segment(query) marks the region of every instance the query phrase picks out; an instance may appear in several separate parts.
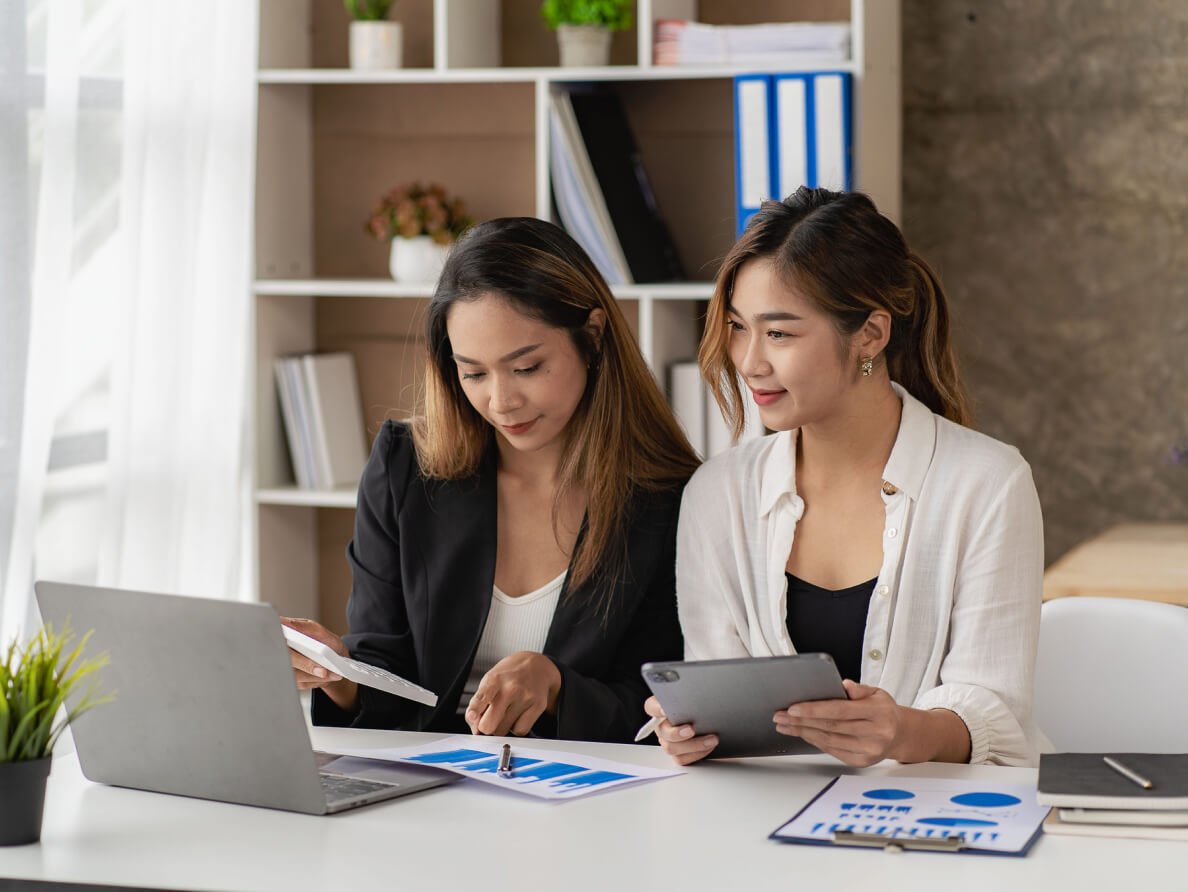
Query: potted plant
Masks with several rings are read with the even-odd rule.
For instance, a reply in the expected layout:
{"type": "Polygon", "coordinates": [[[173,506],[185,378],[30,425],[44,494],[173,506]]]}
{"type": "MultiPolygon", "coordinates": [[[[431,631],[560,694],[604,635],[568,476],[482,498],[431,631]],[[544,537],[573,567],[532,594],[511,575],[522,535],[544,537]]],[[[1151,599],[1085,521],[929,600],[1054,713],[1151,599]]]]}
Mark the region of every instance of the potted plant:
{"type": "Polygon", "coordinates": [[[436,281],[451,244],[473,221],[460,198],[450,198],[442,186],[435,184],[424,186],[418,181],[396,187],[382,197],[365,224],[365,230],[378,240],[391,240],[389,269],[394,280],[403,282],[420,283],[436,281]]]}
{"type": "Polygon", "coordinates": [[[350,27],[349,42],[350,68],[362,70],[376,70],[400,68],[402,63],[402,27],[400,23],[386,20],[395,0],[344,0],[345,7],[352,20],[350,27]]]}
{"type": "Polygon", "coordinates": [[[89,633],[71,650],[74,636],[67,627],[60,635],[45,624],[24,646],[13,640],[0,664],[0,804],[0,845],[18,845],[39,840],[46,787],[53,747],[68,724],[91,708],[112,698],[97,695],[93,673],[107,662],[106,655],[82,660],[81,655],[89,633]]]}
{"type": "Polygon", "coordinates": [[[632,24],[632,0],[544,0],[540,11],[547,24],[557,31],[561,65],[566,67],[606,65],[609,58],[611,31],[628,29],[632,24]]]}

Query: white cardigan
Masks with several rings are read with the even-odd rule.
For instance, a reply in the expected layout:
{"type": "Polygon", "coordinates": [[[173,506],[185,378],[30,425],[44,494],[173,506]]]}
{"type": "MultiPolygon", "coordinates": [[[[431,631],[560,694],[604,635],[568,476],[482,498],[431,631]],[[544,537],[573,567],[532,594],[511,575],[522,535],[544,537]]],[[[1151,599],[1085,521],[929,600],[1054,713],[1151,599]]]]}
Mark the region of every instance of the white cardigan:
{"type": "MultiPolygon", "coordinates": [[[[886,689],[898,703],[922,709],[947,708],[962,718],[971,735],[971,764],[1035,765],[1039,745],[1032,715],[1032,688],[1041,603],[1043,541],[1040,508],[1029,466],[1014,448],[937,416],[898,385],[893,385],[903,404],[899,433],[884,471],[886,515],[882,563],[867,615],[860,682],[886,689]]],[[[786,563],[804,505],[795,488],[795,430],[749,441],[710,460],[696,472],[684,491],[678,534],[677,569],[678,602],[687,660],[794,654],[786,623],[786,563]]]]}

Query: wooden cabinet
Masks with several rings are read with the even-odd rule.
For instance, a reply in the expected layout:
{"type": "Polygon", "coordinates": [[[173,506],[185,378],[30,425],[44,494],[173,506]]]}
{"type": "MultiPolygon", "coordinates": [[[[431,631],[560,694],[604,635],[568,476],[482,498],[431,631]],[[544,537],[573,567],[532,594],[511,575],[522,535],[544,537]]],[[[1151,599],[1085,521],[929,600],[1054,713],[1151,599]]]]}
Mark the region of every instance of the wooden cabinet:
{"type": "Polygon", "coordinates": [[[316,617],[341,632],[350,581],[344,551],[352,530],[354,491],[309,491],[295,487],[274,385],[273,362],[278,356],[305,351],[349,350],[356,356],[367,431],[372,437],[385,417],[406,415],[413,405],[421,360],[420,318],[431,288],[400,285],[387,278],[388,246],[367,236],[362,225],[381,193],[411,180],[435,181],[464,198],[476,219],[518,214],[552,218],[548,168],[548,96],[553,84],[598,81],[621,95],[658,201],[690,282],[615,288],[646,357],[662,383],[669,363],[695,357],[700,321],[718,263],[734,240],[733,77],[748,68],[654,67],[651,58],[652,22],[676,17],[724,25],[789,20],[852,20],[852,62],[827,68],[854,74],[854,180],[893,219],[900,207],[900,28],[897,0],[637,0],[635,29],[615,34],[610,67],[558,69],[555,36],[542,22],[538,0],[399,0],[392,15],[404,25],[404,68],[379,73],[347,70],[348,19],[339,0],[260,0],[255,220],[253,461],[256,507],[254,518],[257,594],[286,614],[316,617]]]}

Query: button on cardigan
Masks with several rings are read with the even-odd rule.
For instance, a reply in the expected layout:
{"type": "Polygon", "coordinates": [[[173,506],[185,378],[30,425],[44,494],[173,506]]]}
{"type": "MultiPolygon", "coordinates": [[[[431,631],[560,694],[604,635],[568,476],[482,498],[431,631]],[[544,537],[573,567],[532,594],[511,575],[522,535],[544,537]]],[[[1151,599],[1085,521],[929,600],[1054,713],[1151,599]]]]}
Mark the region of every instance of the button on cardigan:
{"type": "MultiPolygon", "coordinates": [[[[882,563],[867,615],[860,682],[884,688],[902,706],[949,709],[962,718],[970,733],[972,764],[1034,765],[1039,745],[1032,715],[1032,688],[1041,603],[1043,542],[1040,506],[1029,467],[1016,449],[936,415],[898,385],[892,385],[903,404],[900,428],[883,474],[885,515],[882,563]]],[[[677,591],[687,660],[794,654],[786,626],[786,563],[805,504],[796,491],[796,431],[786,431],[745,443],[706,462],[690,480],[682,501],[677,550],[677,591]]]]}

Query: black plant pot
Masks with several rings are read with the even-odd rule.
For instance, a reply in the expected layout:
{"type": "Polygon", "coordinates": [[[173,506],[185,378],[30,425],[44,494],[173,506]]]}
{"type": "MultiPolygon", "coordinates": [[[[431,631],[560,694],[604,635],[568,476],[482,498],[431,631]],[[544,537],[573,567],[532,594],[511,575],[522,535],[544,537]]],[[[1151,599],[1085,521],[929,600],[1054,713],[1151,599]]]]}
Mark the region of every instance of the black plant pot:
{"type": "Polygon", "coordinates": [[[40,838],[45,796],[46,784],[52,760],[49,756],[41,759],[11,762],[0,762],[0,818],[0,846],[18,845],[37,842],[40,838]]]}

